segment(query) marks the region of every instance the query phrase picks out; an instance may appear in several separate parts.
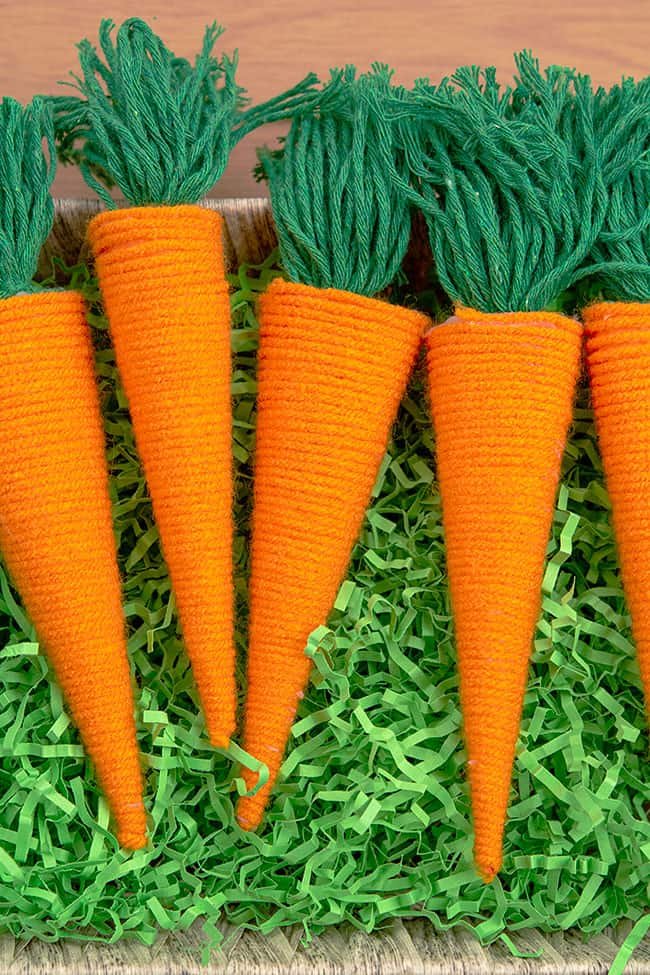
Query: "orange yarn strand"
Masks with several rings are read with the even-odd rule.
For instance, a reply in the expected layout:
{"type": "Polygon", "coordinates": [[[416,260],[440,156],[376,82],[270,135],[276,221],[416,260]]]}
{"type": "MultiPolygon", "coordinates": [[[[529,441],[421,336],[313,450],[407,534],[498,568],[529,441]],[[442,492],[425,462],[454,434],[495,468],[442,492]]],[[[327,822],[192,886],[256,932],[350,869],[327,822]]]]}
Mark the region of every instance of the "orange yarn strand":
{"type": "Polygon", "coordinates": [[[89,233],[121,378],[129,403],[138,450],[142,460],[179,614],[180,623],[213,746],[226,747],[234,730],[236,702],[234,672],[232,554],[232,490],[230,312],[223,257],[222,218],[217,213],[192,205],[142,207],[104,212],[91,221],[89,233]]]}
{"type": "Polygon", "coordinates": [[[141,772],[135,733],[133,696],[126,649],[125,630],[108,491],[103,429],[95,380],[92,348],[80,294],[59,291],[17,296],[0,301],[0,550],[55,672],[114,816],[119,843],[134,850],[146,844],[141,772]]]}
{"type": "Polygon", "coordinates": [[[650,713],[650,507],[647,486],[650,482],[650,303],[603,302],[586,308],[583,314],[586,338],[586,358],[591,386],[591,395],[609,494],[625,592],[632,619],[632,625],[646,701],[646,710],[650,713]]]}
{"type": "Polygon", "coordinates": [[[571,319],[543,312],[490,314],[459,308],[454,319],[431,330],[426,337],[429,380],[450,587],[459,665],[460,687],[474,823],[476,868],[488,883],[501,868],[503,835],[512,771],[533,637],[540,609],[543,566],[579,364],[581,326],[571,319]]]}
{"type": "MultiPolygon", "coordinates": [[[[392,426],[427,320],[422,314],[355,294],[275,280],[261,299],[257,437],[252,544],[251,608],[244,748],[269,767],[269,780],[255,796],[240,798],[237,813],[240,826],[250,830],[258,827],[280,767],[297,706],[309,676],[311,663],[305,652],[309,634],[327,619],[358,535],[392,426]]],[[[249,789],[258,782],[255,774],[243,771],[249,789]]]]}

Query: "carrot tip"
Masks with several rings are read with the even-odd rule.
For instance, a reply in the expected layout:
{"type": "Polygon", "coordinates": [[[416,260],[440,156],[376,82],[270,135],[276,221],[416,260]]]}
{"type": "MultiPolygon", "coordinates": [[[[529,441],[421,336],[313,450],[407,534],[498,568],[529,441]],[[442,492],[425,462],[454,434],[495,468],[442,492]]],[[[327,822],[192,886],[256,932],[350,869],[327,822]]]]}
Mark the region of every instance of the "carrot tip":
{"type": "Polygon", "coordinates": [[[141,849],[147,846],[148,841],[146,833],[126,831],[118,833],[118,841],[121,847],[127,850],[134,851],[141,849]]]}
{"type": "Polygon", "coordinates": [[[476,866],[478,872],[482,880],[486,885],[492,882],[500,870],[500,863],[495,865],[493,862],[486,863],[477,861],[476,866]]]}
{"type": "Polygon", "coordinates": [[[247,797],[239,801],[237,806],[236,817],[238,823],[241,828],[248,832],[255,831],[261,823],[265,807],[257,805],[247,797]]]}

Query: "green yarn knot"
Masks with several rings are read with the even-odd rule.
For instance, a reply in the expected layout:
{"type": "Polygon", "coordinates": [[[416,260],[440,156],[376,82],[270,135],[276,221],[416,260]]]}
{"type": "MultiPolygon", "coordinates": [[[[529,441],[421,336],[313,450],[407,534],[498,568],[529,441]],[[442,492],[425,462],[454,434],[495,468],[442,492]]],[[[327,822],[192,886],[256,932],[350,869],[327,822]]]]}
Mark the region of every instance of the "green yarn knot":
{"type": "Polygon", "coordinates": [[[56,167],[56,159],[53,124],[50,110],[42,99],[37,98],[25,106],[11,98],[4,98],[0,103],[0,297],[5,298],[19,293],[35,291],[39,287],[33,283],[40,251],[51,230],[54,217],[54,208],[50,190],[56,167]],[[47,155],[43,151],[44,139],[48,150],[47,155]]]}
{"type": "Polygon", "coordinates": [[[594,100],[590,79],[563,67],[550,67],[542,75],[537,61],[526,51],[515,58],[518,72],[514,87],[500,88],[494,69],[462,68],[434,89],[425,79],[417,83],[410,99],[410,114],[399,104],[401,138],[411,171],[411,183],[400,181],[403,191],[425,212],[437,273],[443,286],[454,302],[489,312],[550,309],[578,277],[603,223],[607,197],[594,128],[594,100]]]}
{"type": "Polygon", "coordinates": [[[391,86],[391,73],[384,65],[375,65],[370,73],[357,77],[354,67],[333,71],[330,82],[324,86],[316,100],[294,116],[289,133],[278,151],[261,151],[259,160],[270,187],[270,194],[283,263],[292,280],[322,288],[333,288],[372,296],[386,289],[399,271],[410,237],[409,203],[392,178],[393,166],[406,177],[404,154],[397,149],[394,126],[387,120],[385,109],[388,97],[399,97],[400,90],[391,86]]]}
{"type": "Polygon", "coordinates": [[[261,105],[247,109],[243,89],[236,83],[237,57],[217,57],[211,52],[222,31],[215,23],[206,29],[202,49],[193,64],[175,55],[143,20],[132,18],[124,22],[113,38],[115,26],[111,20],[102,20],[99,33],[99,51],[86,39],[78,45],[81,74],[73,83],[81,95],[54,98],[56,129],[62,158],[79,162],[85,179],[110,209],[116,206],[105,186],[116,184],[126,199],[134,205],[191,203],[200,200],[222,175],[234,145],[256,126],[282,118],[308,100],[317,77],[310,75],[289,91],[261,105]]]}

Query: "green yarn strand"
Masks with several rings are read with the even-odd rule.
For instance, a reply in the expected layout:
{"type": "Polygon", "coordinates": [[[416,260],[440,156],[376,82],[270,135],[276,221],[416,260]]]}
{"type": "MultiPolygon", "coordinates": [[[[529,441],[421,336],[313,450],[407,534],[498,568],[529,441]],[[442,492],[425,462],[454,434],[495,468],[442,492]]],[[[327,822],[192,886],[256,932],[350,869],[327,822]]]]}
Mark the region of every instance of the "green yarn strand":
{"type": "Polygon", "coordinates": [[[85,179],[110,209],[116,206],[106,186],[116,185],[127,200],[135,205],[192,203],[201,199],[223,174],[233,146],[254,127],[284,117],[309,97],[316,78],[312,75],[282,96],[246,111],[244,91],[236,82],[237,57],[216,57],[212,50],[223,29],[214,24],[206,29],[202,49],[193,63],[175,56],[144,21],[131,17],[116,31],[113,21],[102,20],[99,33],[99,51],[86,39],[78,45],[81,74],[73,83],[82,97],[60,97],[53,100],[60,156],[78,161],[85,179]]]}
{"type": "Polygon", "coordinates": [[[402,102],[393,106],[411,175],[410,185],[397,177],[403,192],[425,213],[438,277],[453,301],[488,312],[553,309],[560,295],[573,285],[603,223],[607,198],[594,130],[593,93],[589,79],[564,68],[552,67],[541,73],[538,62],[526,51],[515,58],[518,74],[513,87],[501,88],[494,69],[461,68],[435,88],[425,80],[417,83],[410,97],[410,113],[402,102]]]}
{"type": "Polygon", "coordinates": [[[56,167],[53,123],[50,110],[42,99],[37,98],[25,106],[10,98],[4,98],[0,103],[0,297],[4,298],[39,289],[33,282],[40,251],[51,230],[54,217],[54,208],[50,190],[56,167]],[[43,141],[46,145],[47,155],[43,150],[43,141]]]}
{"type": "Polygon", "coordinates": [[[310,73],[296,85],[286,91],[242,112],[233,127],[232,137],[234,145],[255,129],[261,126],[293,117],[293,115],[304,111],[316,103],[319,97],[319,93],[314,87],[318,82],[318,76],[314,73],[310,73]]]}
{"type": "Polygon", "coordinates": [[[397,151],[394,126],[388,122],[384,110],[387,97],[391,94],[391,73],[384,65],[375,65],[370,73],[357,77],[354,67],[332,72],[332,77],[306,111],[297,112],[280,150],[260,152],[261,165],[268,182],[283,263],[292,280],[322,288],[332,288],[371,296],[383,291],[396,277],[408,245],[410,233],[409,204],[390,176],[393,166],[406,175],[404,154],[397,151]]]}

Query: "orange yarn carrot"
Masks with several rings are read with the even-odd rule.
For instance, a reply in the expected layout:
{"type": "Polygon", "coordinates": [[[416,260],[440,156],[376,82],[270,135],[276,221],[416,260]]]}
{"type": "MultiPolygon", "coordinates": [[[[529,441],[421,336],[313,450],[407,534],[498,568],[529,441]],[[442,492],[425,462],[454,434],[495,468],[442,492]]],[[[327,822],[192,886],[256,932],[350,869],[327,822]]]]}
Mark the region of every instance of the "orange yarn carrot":
{"type": "Polygon", "coordinates": [[[502,838],[533,635],[540,610],[543,567],[580,356],[581,326],[572,319],[548,313],[483,314],[461,308],[448,323],[432,328],[426,339],[431,408],[436,438],[436,456],[459,665],[461,697],[476,840],[475,855],[480,874],[489,881],[500,868],[502,838]]]}
{"type": "MultiPolygon", "coordinates": [[[[410,235],[407,203],[395,194],[388,176],[388,158],[393,151],[389,128],[382,128],[380,103],[389,87],[389,75],[380,73],[356,80],[353,70],[335,74],[324,90],[319,114],[304,113],[295,118],[281,153],[263,156],[284,262],[293,281],[275,280],[261,300],[257,438],[256,443],[247,693],[245,708],[244,748],[269,768],[269,779],[257,792],[240,798],[236,814],[242,828],[258,827],[281,765],[299,699],[303,696],[312,664],[305,652],[310,632],[327,619],[360,529],[378,470],[427,319],[422,314],[370,297],[387,286],[399,268],[410,235]]],[[[249,790],[258,786],[257,774],[242,772],[249,790]]]]}
{"type": "Polygon", "coordinates": [[[120,844],[134,850],[146,844],[141,774],[136,743],[130,672],[127,661],[124,623],[108,492],[103,433],[93,367],[93,355],[81,297],[73,292],[45,292],[0,300],[0,506],[0,549],[48,656],[112,810],[120,844]]]}
{"type": "Polygon", "coordinates": [[[134,709],[108,488],[103,429],[95,380],[93,351],[81,296],[73,292],[35,292],[31,282],[39,250],[52,224],[53,209],[49,191],[54,166],[47,170],[40,145],[44,136],[53,150],[52,119],[37,102],[25,109],[6,98],[0,106],[0,166],[13,177],[0,185],[0,220],[3,244],[0,271],[0,550],[56,675],[113,814],[120,844],[135,850],[146,843],[141,771],[135,734],[134,709]]]}
{"type": "MultiPolygon", "coordinates": [[[[250,626],[245,748],[269,767],[269,780],[255,795],[239,799],[238,820],[246,829],[258,826],[282,760],[298,703],[308,679],[312,661],[304,653],[310,632],[326,620],[345,572],[354,542],[358,535],[393,422],[427,320],[423,315],[377,300],[334,289],[322,289],[276,280],[261,299],[257,445],[255,469],[250,626]]],[[[243,772],[249,789],[256,782],[255,774],[243,772]]]]}
{"type": "Polygon", "coordinates": [[[609,494],[625,592],[630,611],[647,709],[650,710],[650,507],[648,499],[648,485],[650,478],[650,302],[620,302],[595,303],[584,310],[587,361],[593,406],[609,494]]]}
{"type": "Polygon", "coordinates": [[[103,20],[99,39],[106,63],[87,40],[79,46],[82,76],[78,83],[83,99],[60,99],[58,122],[63,152],[81,138],[82,171],[110,208],[92,220],[88,231],[113,342],[176,601],[182,633],[193,670],[211,743],[226,748],[235,726],[236,695],[233,626],[230,312],[223,251],[223,220],[218,214],[194,205],[222,174],[232,146],[253,126],[282,115],[311,85],[311,77],[291,92],[255,109],[241,110],[241,90],[235,80],[235,62],[211,54],[219,29],[207,28],[203,49],[193,66],[174,56],[144,22],[133,18],[124,23],[113,40],[113,23],[103,20]],[[93,172],[110,175],[134,207],[119,210],[93,172]]]}
{"type": "Polygon", "coordinates": [[[187,647],[212,744],[226,748],[235,724],[235,704],[232,575],[232,473],[230,384],[230,313],[222,246],[222,217],[214,212],[190,205],[171,207],[143,207],[105,212],[94,218],[88,230],[120,374],[129,404],[137,442],[152,500],[187,647]]]}
{"type": "Polygon", "coordinates": [[[630,612],[647,712],[650,716],[650,502],[647,495],[650,476],[650,236],[648,217],[650,185],[647,157],[650,146],[650,78],[637,82],[627,78],[607,92],[600,90],[597,102],[597,130],[602,145],[609,148],[614,160],[606,219],[592,254],[592,271],[601,289],[603,300],[584,308],[585,349],[592,401],[618,549],[623,583],[630,612]]]}
{"type": "Polygon", "coordinates": [[[460,70],[437,91],[422,83],[413,94],[415,122],[403,122],[410,130],[404,142],[415,177],[408,194],[424,208],[439,278],[457,307],[454,318],[430,331],[426,340],[431,405],[459,670],[461,699],[475,837],[475,863],[484,881],[490,881],[501,867],[504,828],[530,656],[541,603],[541,582],[564,446],[579,367],[581,327],[575,320],[546,311],[576,280],[602,221],[605,196],[594,153],[592,94],[588,80],[554,67],[542,75],[530,55],[521,55],[516,93],[501,89],[492,71],[460,70]]]}

